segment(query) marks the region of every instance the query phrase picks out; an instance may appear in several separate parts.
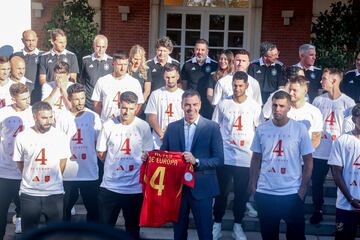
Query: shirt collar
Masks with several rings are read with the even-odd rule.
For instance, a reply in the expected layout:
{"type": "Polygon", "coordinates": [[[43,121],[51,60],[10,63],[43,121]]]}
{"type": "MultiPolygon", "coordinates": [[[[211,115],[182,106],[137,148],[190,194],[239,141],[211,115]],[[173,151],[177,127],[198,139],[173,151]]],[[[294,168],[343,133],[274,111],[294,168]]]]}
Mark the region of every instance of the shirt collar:
{"type": "MultiPolygon", "coordinates": [[[[262,57],[260,57],[258,61],[259,61],[260,66],[266,65],[264,62],[262,57]]],[[[269,65],[271,66],[275,66],[276,63],[272,63],[272,64],[269,65]]]]}
{"type": "Polygon", "coordinates": [[[190,124],[187,122],[186,121],[184,117],[184,125],[187,126],[191,126],[193,123],[196,127],[197,126],[200,118],[200,115],[198,115],[198,117],[194,122],[190,124]]]}
{"type": "Polygon", "coordinates": [[[305,68],[300,62],[295,65],[293,66],[299,67],[304,70],[314,71],[314,66],[311,66],[307,69],[305,69],[305,68]]]}
{"type": "MultiPolygon", "coordinates": [[[[110,56],[105,53],[104,56],[99,60],[102,61],[107,61],[110,56]]],[[[91,57],[92,61],[94,61],[98,59],[95,57],[95,53],[94,53],[90,55],[92,56],[91,57]]]]}
{"type": "MultiPolygon", "coordinates": [[[[168,55],[167,63],[172,63],[173,59],[169,56],[168,55]]],[[[159,62],[156,56],[153,58],[154,63],[156,64],[160,63],[159,62]]]]}
{"type": "MultiPolygon", "coordinates": [[[[68,51],[67,49],[63,49],[65,50],[58,55],[65,55],[69,52],[68,51]]],[[[56,55],[56,53],[53,48],[52,50],[51,48],[50,52],[52,56],[56,55]]]]}
{"type": "MultiPolygon", "coordinates": [[[[22,49],[23,55],[25,56],[30,54],[24,49],[26,48],[22,49]]],[[[40,52],[38,48],[36,48],[33,53],[34,54],[39,55],[39,51],[40,52]]]]}
{"type": "MultiPolygon", "coordinates": [[[[211,64],[211,59],[208,55],[205,60],[205,63],[209,64],[210,62],[211,64]]],[[[191,62],[193,63],[197,63],[196,58],[197,57],[193,57],[192,59],[191,57],[191,62]]]]}

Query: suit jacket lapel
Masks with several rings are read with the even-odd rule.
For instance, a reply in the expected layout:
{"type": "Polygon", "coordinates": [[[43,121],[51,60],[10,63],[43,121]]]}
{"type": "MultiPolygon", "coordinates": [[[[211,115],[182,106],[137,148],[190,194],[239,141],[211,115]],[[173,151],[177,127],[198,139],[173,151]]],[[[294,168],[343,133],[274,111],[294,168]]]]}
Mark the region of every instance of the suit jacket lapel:
{"type": "Polygon", "coordinates": [[[181,119],[179,129],[180,140],[181,152],[184,152],[185,150],[185,142],[184,127],[184,119],[181,119]]]}
{"type": "Polygon", "coordinates": [[[204,124],[204,122],[202,118],[202,116],[200,116],[198,123],[196,127],[192,143],[191,147],[191,151],[192,150],[200,134],[200,132],[204,124]]]}

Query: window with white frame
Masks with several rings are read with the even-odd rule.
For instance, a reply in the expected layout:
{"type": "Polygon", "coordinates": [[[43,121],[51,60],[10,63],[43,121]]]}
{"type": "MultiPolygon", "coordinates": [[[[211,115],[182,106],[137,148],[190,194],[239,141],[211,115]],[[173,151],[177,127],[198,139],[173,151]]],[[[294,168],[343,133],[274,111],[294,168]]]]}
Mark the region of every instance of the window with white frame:
{"type": "Polygon", "coordinates": [[[171,56],[183,63],[187,60],[192,57],[194,45],[197,39],[203,38],[209,41],[209,56],[215,60],[222,49],[229,49],[234,50],[242,48],[248,48],[248,44],[247,37],[249,29],[248,27],[249,1],[238,0],[165,0],[162,5],[160,32],[161,36],[166,36],[170,37],[174,44],[174,50],[171,56]]]}

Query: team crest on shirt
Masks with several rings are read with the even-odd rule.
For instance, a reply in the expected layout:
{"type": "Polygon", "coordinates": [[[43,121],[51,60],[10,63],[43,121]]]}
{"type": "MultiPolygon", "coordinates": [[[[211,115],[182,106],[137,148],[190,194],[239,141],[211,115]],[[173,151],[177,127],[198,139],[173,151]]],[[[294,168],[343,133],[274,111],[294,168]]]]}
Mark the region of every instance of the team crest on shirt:
{"type": "Polygon", "coordinates": [[[271,72],[272,76],[276,76],[277,74],[277,70],[275,68],[271,70],[271,72]]]}
{"type": "Polygon", "coordinates": [[[210,66],[206,66],[205,71],[206,73],[210,73],[211,71],[211,67],[210,66]]]}
{"type": "Polygon", "coordinates": [[[192,181],[193,177],[193,176],[190,172],[186,172],[184,175],[185,182],[186,181],[192,181]]]}
{"type": "Polygon", "coordinates": [[[191,70],[194,71],[197,69],[194,67],[193,66],[191,70]]]}
{"type": "Polygon", "coordinates": [[[354,82],[354,80],[352,78],[349,82],[349,84],[353,84],[354,82]]]}
{"type": "Polygon", "coordinates": [[[104,69],[105,71],[109,70],[109,64],[107,63],[104,64],[104,69]]]}
{"type": "Polygon", "coordinates": [[[53,62],[50,58],[48,61],[48,63],[52,63],[53,62]]]}
{"type": "Polygon", "coordinates": [[[37,56],[34,60],[37,65],[38,63],[38,58],[37,56]]]}
{"type": "Polygon", "coordinates": [[[316,77],[314,73],[311,73],[310,75],[311,79],[315,79],[315,77],[316,77]]]}
{"type": "Polygon", "coordinates": [[[261,74],[261,70],[257,70],[256,74],[257,72],[257,74],[261,74]]]}
{"type": "Polygon", "coordinates": [[[68,61],[67,57],[64,57],[62,60],[63,62],[68,63],[68,61]]]}

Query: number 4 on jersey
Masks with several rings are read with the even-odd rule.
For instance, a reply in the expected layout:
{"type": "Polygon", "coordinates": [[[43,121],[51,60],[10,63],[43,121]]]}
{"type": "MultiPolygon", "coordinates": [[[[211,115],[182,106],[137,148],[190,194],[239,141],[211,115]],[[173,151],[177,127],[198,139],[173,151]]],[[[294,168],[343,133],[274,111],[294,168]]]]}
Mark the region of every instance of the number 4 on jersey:
{"type": "Polygon", "coordinates": [[[162,195],[162,191],[163,191],[165,187],[164,185],[165,169],[166,171],[165,167],[157,167],[157,168],[150,179],[150,185],[153,189],[157,190],[157,195],[160,196],[162,195]],[[158,183],[157,185],[155,182],[155,181],[159,176],[158,183]]]}
{"type": "Polygon", "coordinates": [[[78,130],[77,128],[77,133],[72,137],[72,141],[76,141],[78,145],[79,144],[82,144],[83,142],[83,138],[80,136],[82,136],[80,127],[78,130]]]}
{"type": "Polygon", "coordinates": [[[169,103],[165,112],[166,115],[167,113],[168,117],[173,117],[174,111],[173,113],[172,107],[172,103],[169,103]]]}
{"type": "Polygon", "coordinates": [[[127,137],[121,146],[120,151],[124,152],[125,154],[130,155],[131,150],[130,145],[130,139],[128,138],[127,137]]]}
{"type": "Polygon", "coordinates": [[[283,156],[283,151],[284,153],[282,145],[282,140],[279,140],[274,148],[272,152],[277,154],[277,156],[283,156]]]}
{"type": "Polygon", "coordinates": [[[241,131],[242,131],[243,125],[242,126],[241,114],[235,121],[233,126],[236,130],[241,131]]]}
{"type": "Polygon", "coordinates": [[[326,118],[325,123],[328,123],[328,125],[333,126],[334,126],[335,122],[336,122],[335,119],[334,111],[333,111],[331,112],[330,112],[328,116],[326,118]]]}
{"type": "Polygon", "coordinates": [[[40,163],[40,165],[46,165],[46,162],[47,160],[45,156],[45,148],[42,148],[35,159],[35,161],[39,161],[40,163]]]}

